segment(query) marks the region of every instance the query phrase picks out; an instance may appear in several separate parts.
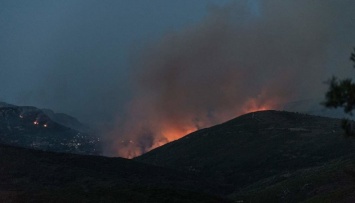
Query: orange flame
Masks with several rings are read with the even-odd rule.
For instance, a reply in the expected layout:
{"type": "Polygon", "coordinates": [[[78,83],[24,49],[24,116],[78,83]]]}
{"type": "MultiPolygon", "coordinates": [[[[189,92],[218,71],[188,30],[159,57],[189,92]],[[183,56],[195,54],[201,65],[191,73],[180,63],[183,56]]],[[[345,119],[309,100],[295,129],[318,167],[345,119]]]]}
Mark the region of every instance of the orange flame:
{"type": "Polygon", "coordinates": [[[117,148],[119,156],[127,158],[133,158],[168,143],[183,137],[195,131],[199,128],[203,128],[211,126],[228,120],[241,115],[252,112],[273,109],[277,109],[279,103],[275,100],[269,100],[266,102],[259,99],[251,98],[241,107],[233,109],[227,112],[219,113],[213,121],[209,118],[205,116],[199,120],[198,126],[193,120],[188,118],[182,123],[165,123],[169,121],[164,120],[159,123],[158,124],[154,123],[153,132],[155,136],[152,137],[152,142],[150,146],[144,146],[139,144],[140,137],[135,136],[141,132],[138,129],[140,128],[136,126],[136,128],[131,130],[128,136],[127,135],[128,140],[122,140],[118,144],[120,145],[117,148]]]}
{"type": "Polygon", "coordinates": [[[256,99],[249,99],[244,106],[241,113],[244,114],[252,112],[268,110],[276,108],[276,106],[269,102],[270,103],[261,103],[256,99]]]}

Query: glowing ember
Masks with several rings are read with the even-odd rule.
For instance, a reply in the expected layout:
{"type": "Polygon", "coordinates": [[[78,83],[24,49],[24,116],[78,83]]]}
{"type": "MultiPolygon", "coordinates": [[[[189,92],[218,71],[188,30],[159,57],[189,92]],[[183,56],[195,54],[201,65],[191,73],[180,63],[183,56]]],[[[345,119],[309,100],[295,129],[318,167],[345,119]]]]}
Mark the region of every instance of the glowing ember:
{"type": "Polygon", "coordinates": [[[252,112],[267,110],[273,109],[277,106],[271,104],[267,104],[258,102],[256,99],[252,99],[248,100],[242,109],[242,112],[240,113],[244,114],[252,112]]]}
{"type": "MultiPolygon", "coordinates": [[[[167,139],[167,142],[170,142],[176,140],[180,138],[197,130],[197,128],[192,126],[189,127],[185,127],[185,129],[173,128],[168,129],[164,130],[161,134],[167,139]]],[[[159,146],[161,146],[160,144],[159,146]]],[[[161,141],[160,142],[161,144],[161,141]]]]}

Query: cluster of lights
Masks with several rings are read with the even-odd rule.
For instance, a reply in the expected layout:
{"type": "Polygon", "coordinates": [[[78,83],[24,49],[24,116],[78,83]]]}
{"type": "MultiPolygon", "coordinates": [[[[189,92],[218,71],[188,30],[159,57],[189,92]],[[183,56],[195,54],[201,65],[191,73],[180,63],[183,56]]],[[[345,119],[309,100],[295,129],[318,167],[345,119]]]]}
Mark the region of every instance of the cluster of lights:
{"type": "MultiPolygon", "coordinates": [[[[39,122],[38,121],[34,121],[33,124],[35,125],[39,125],[39,122]]],[[[48,127],[48,124],[43,124],[43,128],[44,126],[45,128],[48,127]]]]}
{"type": "MultiPolygon", "coordinates": [[[[35,125],[39,125],[39,124],[38,120],[36,120],[32,123],[35,125]]],[[[42,125],[44,126],[43,127],[47,128],[48,126],[48,124],[46,123],[42,125]]],[[[24,116],[20,114],[19,116],[21,119],[25,117],[24,116]]]]}

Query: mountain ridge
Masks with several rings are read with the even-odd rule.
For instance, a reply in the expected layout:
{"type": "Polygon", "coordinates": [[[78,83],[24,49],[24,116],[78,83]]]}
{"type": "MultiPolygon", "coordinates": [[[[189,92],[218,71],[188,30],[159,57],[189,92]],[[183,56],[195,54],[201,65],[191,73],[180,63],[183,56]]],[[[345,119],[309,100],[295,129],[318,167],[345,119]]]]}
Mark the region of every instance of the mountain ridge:
{"type": "Polygon", "coordinates": [[[234,194],[238,194],[246,188],[258,182],[272,177],[277,181],[269,184],[277,184],[290,174],[296,174],[301,170],[327,165],[333,160],[342,159],[352,160],[355,153],[355,145],[351,138],[344,136],[341,127],[341,120],[319,116],[315,116],[298,113],[268,110],[246,114],[221,124],[194,132],[180,139],[153,150],[134,159],[149,164],[182,170],[194,171],[204,176],[214,178],[220,182],[227,184],[232,184],[235,189],[234,194]]]}
{"type": "MultiPolygon", "coordinates": [[[[70,150],[63,153],[28,149],[0,144],[0,201],[41,201],[45,202],[52,201],[66,202],[70,201],[107,202],[121,201],[126,202],[175,202],[298,202],[302,201],[319,202],[329,201],[334,202],[355,202],[355,141],[349,137],[345,137],[340,126],[342,120],[291,112],[269,110],[246,114],[221,124],[193,132],[180,139],[160,147],[131,160],[126,159],[74,154],[70,150]]],[[[20,118],[21,109],[9,106],[0,108],[0,132],[4,132],[10,122],[19,123],[24,122],[23,119],[29,119],[21,125],[29,124],[29,128],[47,130],[51,128],[40,127],[31,122],[39,115],[31,113],[20,118]],[[4,118],[4,109],[9,111],[4,118]]],[[[49,117],[38,119],[39,124],[49,117]]],[[[58,128],[69,129],[58,124],[58,128]]]]}
{"type": "Polygon", "coordinates": [[[39,109],[31,106],[19,106],[8,104],[4,102],[0,102],[0,142],[4,144],[51,151],[66,152],[86,154],[101,154],[100,138],[92,134],[85,130],[81,131],[78,130],[81,126],[79,121],[72,117],[65,114],[56,114],[52,111],[39,109]],[[56,122],[61,119],[61,122],[56,122]],[[58,115],[62,117],[59,119],[58,115]]]}

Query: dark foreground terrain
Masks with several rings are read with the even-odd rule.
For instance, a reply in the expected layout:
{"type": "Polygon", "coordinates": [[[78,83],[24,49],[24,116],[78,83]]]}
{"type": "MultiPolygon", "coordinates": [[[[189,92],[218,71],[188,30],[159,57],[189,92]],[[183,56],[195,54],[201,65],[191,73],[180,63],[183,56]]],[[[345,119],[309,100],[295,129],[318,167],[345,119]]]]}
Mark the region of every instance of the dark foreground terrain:
{"type": "Polygon", "coordinates": [[[275,111],[263,111],[244,115],[219,125],[197,131],[136,158],[135,160],[164,167],[178,169],[182,171],[193,171],[204,176],[216,179],[221,183],[231,185],[235,189],[228,196],[233,199],[256,202],[271,201],[280,201],[295,202],[309,200],[322,200],[326,199],[336,201],[352,199],[355,191],[355,161],[354,157],[355,151],[354,138],[345,137],[341,128],[341,120],[295,113],[275,111]]]}
{"type": "Polygon", "coordinates": [[[219,197],[224,191],[223,187],[196,176],[190,173],[178,172],[173,170],[149,165],[121,158],[114,158],[45,152],[0,145],[0,202],[226,202],[223,198],[219,197]]]}
{"type": "Polygon", "coordinates": [[[244,115],[222,124],[194,132],[178,140],[165,145],[132,160],[94,156],[47,152],[0,145],[0,202],[355,202],[355,139],[344,136],[338,119],[334,119],[280,111],[263,111],[244,115]]]}

